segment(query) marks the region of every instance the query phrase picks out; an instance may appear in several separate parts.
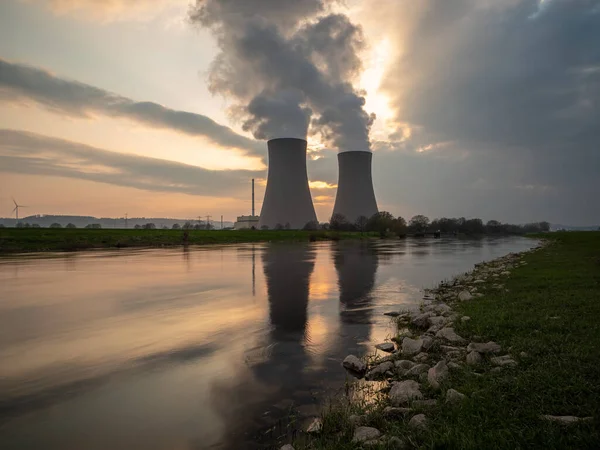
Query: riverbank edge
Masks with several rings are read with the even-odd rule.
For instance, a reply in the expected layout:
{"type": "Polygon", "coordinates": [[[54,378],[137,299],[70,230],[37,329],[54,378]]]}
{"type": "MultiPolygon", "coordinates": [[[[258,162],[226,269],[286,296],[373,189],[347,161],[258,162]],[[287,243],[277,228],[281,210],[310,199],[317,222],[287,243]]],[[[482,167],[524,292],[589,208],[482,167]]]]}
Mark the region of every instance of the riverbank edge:
{"type": "Polygon", "coordinates": [[[201,245],[218,245],[261,242],[303,242],[332,241],[354,239],[370,239],[378,237],[376,233],[324,231],[307,231],[285,230],[280,231],[262,230],[154,230],[88,229],[15,229],[5,228],[0,230],[0,255],[11,255],[23,253],[66,252],[105,249],[148,248],[172,248],[201,245]]]}
{"type": "MultiPolygon", "coordinates": [[[[535,247],[525,252],[514,253],[479,264],[471,271],[441,282],[435,289],[425,290],[425,297],[418,312],[391,311],[386,314],[396,316],[399,334],[390,340],[395,343],[392,353],[382,357],[377,354],[358,359],[350,354],[344,361],[343,366],[359,379],[380,380],[375,386],[368,386],[369,382],[349,381],[346,390],[367,391],[368,399],[350,401],[346,398],[331,402],[321,417],[314,419],[305,432],[297,435],[293,444],[284,449],[421,448],[443,447],[452,448],[482,448],[481,443],[453,433],[452,428],[458,426],[455,417],[460,416],[464,405],[476,402],[479,390],[467,389],[464,393],[451,388],[455,381],[460,386],[491,384],[498,383],[500,393],[504,374],[518,382],[520,369],[526,370],[533,356],[523,351],[516,353],[488,339],[493,337],[474,334],[480,327],[464,314],[476,301],[492,292],[515,296],[525,295],[524,291],[506,289],[505,282],[529,264],[530,256],[540,252],[557,252],[555,248],[560,240],[559,235],[547,236],[535,247]],[[471,336],[465,340],[460,333],[471,336]]],[[[600,436],[588,429],[595,423],[597,428],[598,417],[551,415],[552,411],[535,411],[534,423],[528,424],[535,434],[557,436],[557,443],[564,436],[563,427],[582,429],[582,440],[585,444],[596,443],[600,436]]],[[[484,441],[485,448],[514,448],[520,437],[510,436],[513,442],[503,441],[511,431],[509,426],[507,433],[498,433],[496,441],[484,441]]],[[[501,306],[491,314],[502,314],[501,306]]]]}

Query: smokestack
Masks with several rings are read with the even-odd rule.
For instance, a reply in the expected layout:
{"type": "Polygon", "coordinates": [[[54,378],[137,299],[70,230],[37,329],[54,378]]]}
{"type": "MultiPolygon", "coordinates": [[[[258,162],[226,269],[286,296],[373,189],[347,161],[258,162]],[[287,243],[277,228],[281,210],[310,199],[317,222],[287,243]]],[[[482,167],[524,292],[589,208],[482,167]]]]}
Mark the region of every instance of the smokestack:
{"type": "Polygon", "coordinates": [[[259,228],[266,226],[272,229],[279,225],[285,227],[289,224],[291,229],[302,229],[308,222],[317,220],[308,184],[306,161],[307,142],[303,139],[289,138],[276,138],[268,141],[268,156],[269,164],[267,184],[259,222],[259,228]]]}
{"type": "Polygon", "coordinates": [[[252,179],[252,216],[255,216],[255,181],[256,180],[252,179]]]}
{"type": "Polygon", "coordinates": [[[371,173],[372,157],[372,153],[368,151],[350,151],[338,153],[338,164],[339,168],[338,187],[333,214],[340,214],[344,216],[348,222],[353,223],[361,216],[369,218],[378,212],[373,186],[371,173]]]}

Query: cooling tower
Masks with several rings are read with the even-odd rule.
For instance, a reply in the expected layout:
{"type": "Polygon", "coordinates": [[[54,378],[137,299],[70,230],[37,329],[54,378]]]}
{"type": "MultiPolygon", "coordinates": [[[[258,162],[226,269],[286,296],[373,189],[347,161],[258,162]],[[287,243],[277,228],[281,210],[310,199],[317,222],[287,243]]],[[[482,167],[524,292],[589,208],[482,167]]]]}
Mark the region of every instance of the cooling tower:
{"type": "Polygon", "coordinates": [[[308,184],[306,161],[307,142],[303,139],[289,138],[278,138],[267,141],[269,163],[267,184],[259,222],[259,228],[266,226],[273,230],[279,225],[293,229],[302,229],[308,222],[317,220],[308,184]]]}
{"type": "Polygon", "coordinates": [[[338,180],[338,188],[334,207],[333,214],[340,214],[344,216],[348,222],[354,223],[358,217],[363,216],[369,218],[378,212],[373,186],[371,173],[372,153],[368,151],[349,151],[338,153],[338,160],[339,173],[338,180]]]}

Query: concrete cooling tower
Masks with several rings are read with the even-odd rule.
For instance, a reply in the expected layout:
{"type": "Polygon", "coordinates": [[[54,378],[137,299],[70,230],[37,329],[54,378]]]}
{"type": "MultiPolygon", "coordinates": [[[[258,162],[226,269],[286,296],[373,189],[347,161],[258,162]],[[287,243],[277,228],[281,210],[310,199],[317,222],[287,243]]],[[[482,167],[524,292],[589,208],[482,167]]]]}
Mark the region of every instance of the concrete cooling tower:
{"type": "Polygon", "coordinates": [[[372,153],[368,151],[349,151],[338,153],[338,160],[339,173],[338,180],[338,188],[334,207],[333,214],[340,214],[344,216],[348,222],[354,223],[358,217],[363,216],[369,218],[378,212],[378,210],[373,187],[371,169],[372,163],[372,153]]]}
{"type": "Polygon", "coordinates": [[[309,188],[307,173],[306,158],[307,140],[292,138],[278,138],[267,141],[269,163],[267,184],[259,222],[259,228],[266,226],[273,230],[279,225],[293,229],[302,229],[308,222],[317,220],[309,188]]]}

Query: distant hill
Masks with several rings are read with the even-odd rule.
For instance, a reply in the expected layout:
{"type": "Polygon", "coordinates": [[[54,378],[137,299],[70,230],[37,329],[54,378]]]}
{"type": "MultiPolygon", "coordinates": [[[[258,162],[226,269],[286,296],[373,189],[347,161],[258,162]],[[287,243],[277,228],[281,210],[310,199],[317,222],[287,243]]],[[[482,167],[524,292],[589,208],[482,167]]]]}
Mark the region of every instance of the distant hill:
{"type": "MultiPolygon", "coordinates": [[[[176,223],[182,226],[188,221],[194,224],[198,224],[198,220],[194,221],[182,219],[164,218],[129,218],[126,225],[125,218],[98,218],[91,216],[48,215],[36,215],[24,217],[18,221],[32,225],[35,224],[45,228],[54,223],[58,223],[64,227],[70,223],[74,224],[77,228],[82,228],[91,224],[100,224],[102,228],[133,228],[137,225],[143,226],[148,223],[154,223],[158,229],[164,226],[171,228],[176,223]]],[[[0,224],[9,227],[15,227],[17,222],[14,218],[0,218],[0,224]]],[[[214,227],[220,229],[220,221],[210,221],[214,227]]],[[[223,225],[225,228],[233,226],[233,222],[224,221],[223,225]]]]}

